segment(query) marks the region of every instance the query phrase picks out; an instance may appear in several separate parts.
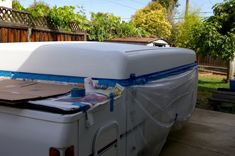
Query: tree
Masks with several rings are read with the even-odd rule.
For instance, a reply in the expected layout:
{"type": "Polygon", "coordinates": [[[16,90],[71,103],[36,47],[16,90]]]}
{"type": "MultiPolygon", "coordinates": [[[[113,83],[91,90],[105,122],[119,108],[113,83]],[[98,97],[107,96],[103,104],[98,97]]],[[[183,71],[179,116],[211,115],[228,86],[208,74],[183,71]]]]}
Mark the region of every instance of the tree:
{"type": "Polygon", "coordinates": [[[34,18],[42,17],[46,17],[48,14],[50,10],[50,9],[49,5],[43,2],[44,1],[38,1],[40,2],[35,2],[29,6],[26,10],[27,11],[31,13],[34,18]]]}
{"type": "MultiPolygon", "coordinates": [[[[189,15],[185,17],[184,21],[178,23],[176,27],[173,28],[173,32],[171,38],[171,42],[175,45],[180,47],[184,47],[194,49],[198,54],[203,55],[209,55],[213,57],[219,57],[228,62],[228,65],[234,59],[235,51],[235,0],[224,0],[224,2],[216,4],[213,8],[214,15],[202,21],[198,15],[194,13],[190,13],[189,15]]],[[[227,77],[227,79],[231,78],[234,74],[234,70],[229,70],[227,77]]],[[[231,66],[227,69],[232,69],[231,66]]]]}
{"type": "Polygon", "coordinates": [[[16,10],[18,10],[25,11],[26,9],[22,6],[18,0],[13,0],[12,3],[12,8],[16,10]]]}
{"type": "Polygon", "coordinates": [[[152,0],[158,2],[165,8],[166,8],[167,12],[167,16],[169,21],[173,24],[174,23],[173,19],[175,15],[175,8],[178,7],[178,0],[152,0]]]}
{"type": "Polygon", "coordinates": [[[127,22],[121,21],[121,18],[112,14],[108,13],[93,13],[92,11],[91,16],[91,21],[90,25],[91,27],[89,33],[89,39],[91,40],[95,40],[102,41],[111,39],[117,37],[137,36],[141,36],[146,35],[148,34],[143,30],[140,28],[136,28],[131,22],[127,22]]]}
{"type": "Polygon", "coordinates": [[[114,16],[113,14],[107,13],[96,13],[92,12],[91,15],[91,29],[89,33],[89,38],[92,40],[105,41],[103,40],[111,39],[113,35],[114,34],[117,27],[121,21],[121,18],[119,17],[114,16]]]}
{"type": "Polygon", "coordinates": [[[142,9],[138,10],[132,17],[132,21],[134,25],[138,28],[141,28],[150,34],[154,36],[156,36],[165,39],[169,37],[171,33],[171,29],[172,27],[168,20],[167,19],[167,13],[165,8],[161,6],[161,4],[157,2],[152,2],[142,9]]]}
{"type": "MultiPolygon", "coordinates": [[[[235,47],[235,0],[224,0],[224,2],[215,5],[213,8],[214,15],[208,18],[201,26],[194,29],[195,39],[195,45],[198,45],[194,49],[199,53],[213,56],[214,57],[220,57],[224,60],[228,62],[229,62],[234,59],[235,47]]],[[[230,71],[227,78],[231,78],[234,74],[230,71]]]]}
{"type": "Polygon", "coordinates": [[[218,27],[217,30],[220,34],[225,35],[232,32],[235,33],[235,0],[224,0],[224,2],[222,3],[216,4],[213,8],[213,10],[214,16],[211,16],[207,21],[217,25],[219,25],[219,29],[218,27]]]}
{"type": "Polygon", "coordinates": [[[42,1],[36,2],[38,1],[36,1],[27,8],[25,8],[20,4],[18,0],[13,0],[13,9],[19,10],[23,10],[28,12],[31,13],[32,17],[35,18],[43,18],[47,19],[49,26],[50,27],[58,29],[60,29],[68,31],[72,31],[70,25],[72,24],[79,25],[79,28],[83,30],[88,30],[89,28],[89,22],[86,17],[84,11],[82,7],[76,6],[78,7],[70,6],[63,6],[61,7],[53,6],[51,9],[48,4],[47,4],[42,1]]]}
{"type": "Polygon", "coordinates": [[[190,48],[195,49],[195,38],[197,35],[195,31],[195,29],[199,28],[202,26],[203,22],[202,18],[199,16],[199,12],[197,11],[191,11],[184,19],[184,20],[177,23],[174,27],[172,33],[171,39],[170,41],[172,45],[179,47],[190,48]]]}
{"type": "Polygon", "coordinates": [[[140,28],[136,28],[132,22],[128,22],[122,21],[119,25],[116,32],[116,37],[123,37],[138,36],[140,37],[149,36],[149,34],[147,32],[140,28]]]}
{"type": "Polygon", "coordinates": [[[198,28],[198,31],[200,31],[200,35],[198,37],[198,46],[200,47],[199,52],[203,53],[207,52],[208,53],[212,56],[216,57],[220,56],[224,60],[228,61],[234,58],[235,46],[235,42],[234,38],[235,32],[235,0],[226,0],[222,3],[218,4],[216,4],[213,8],[214,15],[207,19],[204,23],[204,25],[200,28],[198,28]]]}
{"type": "Polygon", "coordinates": [[[57,28],[68,30],[70,31],[70,28],[68,27],[71,22],[77,24],[83,30],[88,30],[89,28],[88,23],[89,25],[89,21],[86,18],[85,14],[81,7],[67,6],[60,7],[54,6],[48,13],[48,21],[55,27],[59,27],[57,28]],[[77,12],[74,10],[76,9],[80,10],[77,12]]]}

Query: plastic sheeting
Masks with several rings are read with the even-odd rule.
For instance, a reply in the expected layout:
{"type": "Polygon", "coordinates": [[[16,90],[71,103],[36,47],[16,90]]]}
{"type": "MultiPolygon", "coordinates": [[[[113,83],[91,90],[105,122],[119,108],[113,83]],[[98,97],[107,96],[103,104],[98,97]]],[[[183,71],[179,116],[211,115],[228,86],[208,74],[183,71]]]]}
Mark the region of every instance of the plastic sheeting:
{"type": "MultiPolygon", "coordinates": [[[[191,115],[195,107],[197,91],[197,66],[175,71],[179,74],[166,73],[164,78],[157,79],[149,81],[145,81],[145,84],[132,85],[125,87],[118,85],[114,88],[106,89],[106,93],[115,93],[115,88],[118,87],[120,92],[113,95],[120,96],[121,100],[121,112],[119,109],[118,114],[121,114],[123,118],[120,121],[120,125],[125,125],[122,134],[121,140],[125,142],[126,150],[121,149],[127,153],[120,153],[120,155],[133,156],[141,155],[154,156],[159,154],[173,125],[177,122],[186,121],[191,115]]],[[[85,81],[85,86],[86,90],[89,94],[93,93],[97,93],[101,90],[95,88],[97,82],[88,77],[85,81]]],[[[52,101],[57,103],[62,100],[46,100],[31,102],[35,104],[50,105],[52,101]]],[[[116,101],[110,97],[110,102],[104,102],[104,104],[110,105],[110,112],[115,112],[114,102],[116,101]]],[[[93,102],[95,98],[91,98],[93,102]]],[[[90,102],[90,106],[94,105],[90,102]]]]}
{"type": "MultiPolygon", "coordinates": [[[[132,146],[131,149],[134,149],[143,146],[145,147],[141,153],[145,155],[151,156],[152,155],[156,156],[161,150],[165,142],[169,132],[172,126],[178,121],[184,121],[188,119],[191,115],[195,107],[197,95],[197,66],[191,70],[180,74],[157,80],[149,82],[144,85],[137,85],[128,87],[124,89],[123,96],[123,100],[126,104],[127,118],[127,131],[131,131],[133,133],[127,137],[127,146],[132,146]]],[[[134,150],[133,150],[126,154],[129,155],[133,155],[134,150]]],[[[135,151],[138,153],[140,151],[135,151]]]]}

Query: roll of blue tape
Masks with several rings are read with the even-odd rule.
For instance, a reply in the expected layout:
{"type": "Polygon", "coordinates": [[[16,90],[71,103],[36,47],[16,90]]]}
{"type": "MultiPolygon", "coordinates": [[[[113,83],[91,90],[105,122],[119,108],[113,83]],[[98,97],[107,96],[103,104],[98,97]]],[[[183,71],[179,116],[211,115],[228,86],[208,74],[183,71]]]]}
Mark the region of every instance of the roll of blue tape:
{"type": "Polygon", "coordinates": [[[71,97],[81,97],[85,96],[85,89],[81,88],[74,88],[72,89],[71,90],[71,97]]]}

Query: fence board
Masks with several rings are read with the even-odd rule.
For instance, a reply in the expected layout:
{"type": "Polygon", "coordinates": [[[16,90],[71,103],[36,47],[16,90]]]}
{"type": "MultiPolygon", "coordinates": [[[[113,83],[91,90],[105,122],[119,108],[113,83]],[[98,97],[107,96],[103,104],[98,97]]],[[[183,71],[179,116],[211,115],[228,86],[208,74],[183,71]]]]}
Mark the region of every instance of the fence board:
{"type": "MultiPolygon", "coordinates": [[[[21,34],[19,30],[17,30],[15,31],[16,35],[16,42],[20,42],[21,40],[21,35],[19,34],[21,34]]],[[[11,41],[14,42],[14,39],[11,41]]],[[[9,31],[11,31],[10,29],[9,31]]]]}
{"type": "Polygon", "coordinates": [[[1,31],[2,35],[2,42],[8,42],[8,29],[4,28],[0,29],[3,31],[1,31]]]}
{"type": "Polygon", "coordinates": [[[26,42],[27,40],[27,32],[25,31],[20,31],[21,35],[21,39],[20,42],[26,42]]]}
{"type": "Polygon", "coordinates": [[[8,42],[14,42],[14,35],[16,32],[16,30],[14,29],[10,30],[8,32],[8,42]]]}

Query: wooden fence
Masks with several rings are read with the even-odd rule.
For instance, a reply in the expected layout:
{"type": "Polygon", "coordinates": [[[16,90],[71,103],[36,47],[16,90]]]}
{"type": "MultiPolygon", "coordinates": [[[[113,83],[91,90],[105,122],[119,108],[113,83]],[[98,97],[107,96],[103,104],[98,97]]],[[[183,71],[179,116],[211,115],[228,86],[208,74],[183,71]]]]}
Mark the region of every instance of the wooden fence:
{"type": "Polygon", "coordinates": [[[199,65],[203,66],[216,67],[227,68],[227,64],[226,61],[225,61],[220,58],[215,58],[208,56],[197,56],[197,61],[199,65]]]}
{"type": "Polygon", "coordinates": [[[34,28],[30,30],[30,29],[22,27],[15,28],[14,26],[4,26],[0,25],[0,43],[3,42],[26,42],[30,41],[34,42],[39,41],[86,41],[86,33],[72,33],[57,31],[41,29],[38,29],[34,28]]]}
{"type": "Polygon", "coordinates": [[[86,41],[87,39],[87,34],[86,32],[81,30],[77,25],[70,23],[69,25],[72,31],[73,32],[69,32],[53,29],[51,29],[47,22],[46,18],[41,18],[33,19],[30,13],[15,10],[3,7],[0,7],[0,43],[3,42],[14,42],[45,41],[86,41]]]}
{"type": "Polygon", "coordinates": [[[218,74],[227,74],[228,70],[228,63],[220,58],[214,58],[210,56],[197,56],[197,62],[199,66],[199,70],[205,72],[210,72],[218,74]]]}

